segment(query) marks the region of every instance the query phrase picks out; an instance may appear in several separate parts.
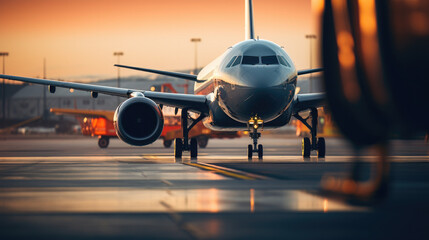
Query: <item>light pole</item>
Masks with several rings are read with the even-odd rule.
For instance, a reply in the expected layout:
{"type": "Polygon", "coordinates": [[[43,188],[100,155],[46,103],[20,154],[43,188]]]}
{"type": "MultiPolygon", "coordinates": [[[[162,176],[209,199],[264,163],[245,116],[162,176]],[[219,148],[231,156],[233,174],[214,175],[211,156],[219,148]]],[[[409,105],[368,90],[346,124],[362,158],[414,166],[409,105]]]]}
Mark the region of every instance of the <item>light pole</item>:
{"type": "MultiPolygon", "coordinates": [[[[5,125],[6,113],[5,108],[6,104],[5,103],[6,99],[5,94],[6,94],[5,87],[5,81],[6,80],[2,79],[2,112],[3,118],[2,116],[3,124],[3,128],[5,125]]],[[[0,52],[0,56],[2,56],[3,60],[3,74],[5,74],[5,57],[9,56],[9,53],[7,52],[0,52]]]]}
{"type": "Polygon", "coordinates": [[[201,43],[201,38],[191,38],[191,40],[190,41],[194,43],[195,43],[195,61],[194,74],[196,74],[198,67],[197,57],[198,57],[197,49],[197,45],[200,41],[201,43]]]}
{"type": "MultiPolygon", "coordinates": [[[[120,56],[123,56],[124,55],[123,52],[114,52],[114,54],[112,55],[117,56],[117,64],[120,64],[120,56]]],[[[118,66],[117,71],[117,86],[119,89],[120,85],[120,69],[118,66]]]]}
{"type": "MultiPolygon", "coordinates": [[[[117,64],[120,64],[120,56],[122,56],[125,54],[122,52],[114,52],[113,55],[117,57],[117,64]]],[[[121,68],[117,67],[117,86],[119,89],[120,85],[120,69],[121,68]]],[[[119,106],[120,101],[119,97],[117,97],[117,100],[119,106]]]]}
{"type": "MultiPolygon", "coordinates": [[[[43,118],[46,119],[48,115],[47,106],[47,99],[46,92],[47,88],[46,85],[44,85],[42,86],[43,92],[43,118]]],[[[43,61],[43,79],[46,79],[46,58],[44,58],[43,61]]]]}
{"type": "MultiPolygon", "coordinates": [[[[201,38],[191,38],[190,41],[194,43],[195,43],[195,55],[194,62],[195,64],[193,74],[197,74],[198,68],[198,54],[197,49],[198,51],[197,46],[200,41],[201,43],[201,38]]],[[[188,82],[186,79],[185,89],[185,93],[187,93],[188,87],[188,82]]]]}
{"type": "MultiPolygon", "coordinates": [[[[316,39],[317,37],[316,35],[312,34],[308,34],[304,36],[306,37],[304,38],[309,39],[309,52],[310,56],[309,59],[310,65],[310,69],[312,69],[312,39],[316,39]]],[[[313,91],[313,87],[312,74],[310,74],[309,83],[309,92],[311,92],[313,91]]]]}

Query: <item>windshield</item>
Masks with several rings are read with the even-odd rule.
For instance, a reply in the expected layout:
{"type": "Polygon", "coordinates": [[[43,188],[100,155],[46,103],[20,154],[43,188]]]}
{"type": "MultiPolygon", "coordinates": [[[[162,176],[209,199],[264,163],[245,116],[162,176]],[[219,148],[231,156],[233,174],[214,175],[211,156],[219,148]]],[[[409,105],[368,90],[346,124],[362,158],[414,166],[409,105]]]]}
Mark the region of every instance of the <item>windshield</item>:
{"type": "Polygon", "coordinates": [[[243,56],[243,59],[242,64],[246,64],[251,65],[259,64],[259,57],[257,56],[243,56]]]}
{"type": "Polygon", "coordinates": [[[286,59],[282,56],[278,56],[278,58],[281,64],[287,67],[291,67],[290,66],[286,59]]]}
{"type": "Polygon", "coordinates": [[[253,56],[246,55],[242,56],[236,56],[232,57],[226,67],[226,68],[233,67],[240,64],[247,65],[255,65],[259,64],[266,65],[276,65],[281,64],[285,66],[290,67],[289,63],[286,60],[283,56],[278,56],[274,55],[266,56],[258,57],[260,56],[253,56]]]}
{"type": "Polygon", "coordinates": [[[233,67],[241,63],[242,56],[238,56],[234,62],[231,67],[233,67]]]}
{"type": "Polygon", "coordinates": [[[227,65],[226,67],[228,68],[229,67],[232,65],[237,56],[234,56],[227,65]]]}
{"type": "Polygon", "coordinates": [[[265,56],[261,57],[262,63],[262,64],[269,65],[275,64],[279,64],[277,57],[278,56],[272,55],[274,56],[265,56]]]}

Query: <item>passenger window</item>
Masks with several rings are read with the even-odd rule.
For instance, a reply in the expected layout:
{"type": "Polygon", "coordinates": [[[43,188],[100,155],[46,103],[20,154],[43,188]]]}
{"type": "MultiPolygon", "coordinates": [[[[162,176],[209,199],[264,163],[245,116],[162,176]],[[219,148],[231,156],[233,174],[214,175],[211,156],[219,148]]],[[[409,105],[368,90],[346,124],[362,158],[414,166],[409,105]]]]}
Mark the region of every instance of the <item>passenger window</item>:
{"type": "Polygon", "coordinates": [[[278,56],[272,55],[274,56],[265,56],[261,57],[262,64],[269,65],[279,64],[277,57],[278,56]]]}
{"type": "Polygon", "coordinates": [[[257,56],[243,56],[243,60],[242,62],[243,66],[244,64],[251,65],[259,64],[259,57],[257,56]]]}
{"type": "Polygon", "coordinates": [[[290,66],[286,59],[282,56],[278,56],[278,59],[280,63],[281,64],[287,67],[291,67],[290,66]]]}
{"type": "Polygon", "coordinates": [[[238,56],[234,62],[231,67],[233,67],[241,63],[242,56],[238,56]]]}
{"type": "Polygon", "coordinates": [[[233,63],[237,56],[234,56],[227,65],[226,68],[229,68],[233,63]]]}

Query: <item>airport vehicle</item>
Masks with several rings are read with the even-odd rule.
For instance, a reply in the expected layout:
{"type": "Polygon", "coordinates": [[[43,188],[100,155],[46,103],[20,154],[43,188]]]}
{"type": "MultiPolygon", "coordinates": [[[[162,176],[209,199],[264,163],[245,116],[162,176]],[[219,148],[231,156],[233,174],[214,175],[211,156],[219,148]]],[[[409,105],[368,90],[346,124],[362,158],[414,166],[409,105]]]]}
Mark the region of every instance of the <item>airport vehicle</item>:
{"type": "Polygon", "coordinates": [[[302,151],[303,157],[310,157],[311,150],[317,150],[319,157],[325,157],[325,138],[317,138],[317,122],[318,115],[317,108],[324,104],[325,95],[321,93],[295,94],[297,79],[299,75],[322,71],[320,68],[297,71],[290,57],[280,46],[270,41],[256,39],[254,34],[252,0],[246,0],[245,29],[246,40],[236,44],[201,70],[197,75],[120,65],[115,66],[195,81],[194,94],[182,94],[155,92],[113,87],[40,79],[6,75],[0,75],[1,78],[39,84],[49,85],[49,91],[54,94],[56,87],[71,88],[91,92],[91,97],[96,98],[99,93],[130,98],[117,107],[114,117],[114,124],[116,132],[120,139],[129,144],[138,146],[147,145],[159,138],[164,126],[163,115],[161,110],[164,105],[174,107],[177,112],[180,107],[183,137],[175,139],[174,154],[175,158],[181,158],[184,151],[189,151],[191,158],[197,158],[198,152],[197,138],[189,138],[189,132],[198,122],[203,121],[204,125],[213,130],[226,131],[251,130],[249,135],[254,143],[248,145],[248,158],[252,159],[253,153],[257,153],[259,159],[263,159],[263,146],[257,142],[261,135],[258,130],[265,128],[276,128],[288,124],[292,116],[304,123],[311,131],[311,138],[303,138],[302,151]],[[310,110],[311,126],[300,115],[300,111],[310,110]]]}
{"type": "MultiPolygon", "coordinates": [[[[49,110],[53,113],[58,114],[73,115],[79,117],[79,120],[81,127],[82,134],[86,136],[98,136],[98,144],[100,148],[107,148],[109,144],[111,138],[117,138],[117,136],[114,125],[114,111],[102,110],[69,109],[59,108],[52,108],[49,110]]],[[[169,109],[164,108],[163,112],[164,120],[164,127],[162,132],[160,136],[164,141],[163,143],[165,147],[170,147],[173,142],[169,139],[164,138],[170,131],[174,131],[180,129],[180,117],[175,117],[177,116],[171,114],[171,111],[165,111],[169,109]]]]}
{"type": "Polygon", "coordinates": [[[98,136],[98,146],[101,148],[107,148],[109,144],[111,138],[117,138],[116,132],[113,125],[113,119],[114,113],[113,111],[99,110],[70,109],[58,108],[51,108],[50,112],[60,115],[60,114],[77,116],[81,126],[81,131],[84,136],[98,136]]]}

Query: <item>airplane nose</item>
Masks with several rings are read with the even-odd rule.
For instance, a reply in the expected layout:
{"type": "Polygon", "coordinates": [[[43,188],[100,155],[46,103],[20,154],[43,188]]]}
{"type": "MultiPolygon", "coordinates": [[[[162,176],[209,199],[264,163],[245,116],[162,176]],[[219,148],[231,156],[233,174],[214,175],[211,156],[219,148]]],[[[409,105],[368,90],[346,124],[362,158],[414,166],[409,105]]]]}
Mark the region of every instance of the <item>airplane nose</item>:
{"type": "Polygon", "coordinates": [[[281,72],[279,66],[270,66],[258,65],[256,66],[242,66],[242,79],[244,85],[255,88],[265,88],[278,85],[282,83],[285,79],[281,78],[285,76],[281,72]]]}
{"type": "Polygon", "coordinates": [[[246,118],[257,115],[263,119],[267,120],[271,118],[273,114],[275,114],[276,110],[280,111],[281,105],[280,103],[281,99],[281,93],[273,88],[264,88],[262,89],[252,90],[248,92],[248,96],[243,100],[241,104],[241,108],[246,112],[250,114],[246,118]]]}
{"type": "Polygon", "coordinates": [[[220,105],[226,114],[237,121],[245,123],[252,117],[257,116],[266,122],[272,121],[276,118],[285,110],[293,96],[294,90],[294,84],[286,84],[288,75],[280,66],[270,65],[255,65],[253,66],[241,65],[239,76],[235,78],[235,84],[226,84],[217,89],[220,105]]]}
{"type": "Polygon", "coordinates": [[[221,90],[221,94],[219,94],[223,107],[229,115],[238,121],[243,122],[247,122],[252,117],[256,116],[256,115],[266,122],[273,120],[284,110],[287,104],[288,96],[284,88],[279,86],[263,88],[245,87],[240,87],[236,86],[234,90],[230,91],[221,90]]]}

